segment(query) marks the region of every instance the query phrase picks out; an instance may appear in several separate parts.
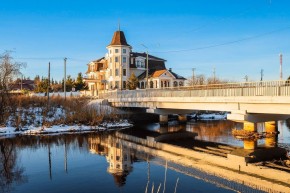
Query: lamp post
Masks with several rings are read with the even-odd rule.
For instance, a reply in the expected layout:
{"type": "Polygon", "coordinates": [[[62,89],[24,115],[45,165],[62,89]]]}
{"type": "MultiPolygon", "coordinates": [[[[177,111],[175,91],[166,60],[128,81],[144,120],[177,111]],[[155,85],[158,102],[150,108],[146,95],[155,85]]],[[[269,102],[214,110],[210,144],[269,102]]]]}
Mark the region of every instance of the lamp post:
{"type": "Polygon", "coordinates": [[[146,90],[148,87],[148,47],[143,44],[141,44],[142,46],[146,48],[146,90]]]}

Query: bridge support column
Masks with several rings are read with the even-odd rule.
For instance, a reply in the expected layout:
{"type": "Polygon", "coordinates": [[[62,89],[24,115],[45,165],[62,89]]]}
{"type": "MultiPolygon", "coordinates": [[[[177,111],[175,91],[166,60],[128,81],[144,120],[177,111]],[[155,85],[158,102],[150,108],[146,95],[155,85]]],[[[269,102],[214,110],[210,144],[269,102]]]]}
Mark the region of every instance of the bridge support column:
{"type": "Polygon", "coordinates": [[[168,124],[168,115],[159,115],[159,120],[160,124],[165,125],[163,124],[168,124]]]}
{"type": "Polygon", "coordinates": [[[255,140],[249,140],[245,139],[244,142],[244,149],[251,150],[253,150],[257,148],[257,141],[255,140]]]}
{"type": "Polygon", "coordinates": [[[278,131],[278,125],[277,121],[272,121],[268,122],[265,122],[265,129],[266,133],[277,133],[278,131]]]}
{"type": "Polygon", "coordinates": [[[278,128],[277,121],[272,121],[270,122],[265,122],[265,130],[267,134],[265,140],[265,146],[268,147],[277,147],[278,135],[278,128]]]}
{"type": "Polygon", "coordinates": [[[179,123],[185,124],[187,122],[187,118],[186,114],[182,114],[184,115],[178,115],[178,119],[179,123]]]}
{"type": "Polygon", "coordinates": [[[247,131],[256,132],[257,132],[257,123],[245,122],[244,121],[243,129],[247,131]]]}

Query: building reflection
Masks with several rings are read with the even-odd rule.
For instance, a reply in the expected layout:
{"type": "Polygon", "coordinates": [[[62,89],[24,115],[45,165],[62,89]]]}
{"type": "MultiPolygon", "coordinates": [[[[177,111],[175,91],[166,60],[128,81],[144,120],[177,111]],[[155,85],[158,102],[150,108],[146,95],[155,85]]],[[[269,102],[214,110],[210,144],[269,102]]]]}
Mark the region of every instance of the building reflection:
{"type": "Polygon", "coordinates": [[[132,170],[132,165],[134,160],[136,160],[135,153],[130,148],[126,147],[122,140],[117,138],[113,135],[98,135],[100,136],[90,137],[88,140],[90,148],[90,152],[93,153],[105,156],[108,163],[107,173],[111,173],[117,186],[121,187],[122,186],[126,183],[126,178],[132,170]]]}

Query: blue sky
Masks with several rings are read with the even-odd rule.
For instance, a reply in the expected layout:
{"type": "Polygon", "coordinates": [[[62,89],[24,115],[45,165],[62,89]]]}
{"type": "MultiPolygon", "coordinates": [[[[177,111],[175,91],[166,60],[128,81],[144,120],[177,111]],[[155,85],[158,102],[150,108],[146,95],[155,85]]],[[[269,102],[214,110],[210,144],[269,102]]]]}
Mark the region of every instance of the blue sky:
{"type": "Polygon", "coordinates": [[[244,81],[244,76],[248,75],[250,80],[260,80],[260,70],[264,69],[264,80],[279,80],[279,53],[283,53],[283,77],[287,78],[290,74],[290,0],[195,0],[125,1],[71,0],[0,0],[0,53],[10,49],[16,61],[27,63],[27,67],[23,70],[24,75],[32,78],[36,75],[47,76],[47,63],[51,62],[51,76],[55,79],[61,80],[63,73],[63,58],[67,56],[67,73],[75,77],[78,72],[85,73],[89,61],[102,57],[106,52],[106,47],[110,42],[114,32],[118,27],[118,20],[120,20],[121,28],[125,33],[128,43],[133,46],[133,51],[144,52],[145,48],[140,45],[145,44],[149,49],[149,53],[167,60],[166,66],[177,73],[186,77],[191,76],[192,68],[196,68],[195,73],[212,76],[214,67],[219,78],[237,81],[244,81]]]}

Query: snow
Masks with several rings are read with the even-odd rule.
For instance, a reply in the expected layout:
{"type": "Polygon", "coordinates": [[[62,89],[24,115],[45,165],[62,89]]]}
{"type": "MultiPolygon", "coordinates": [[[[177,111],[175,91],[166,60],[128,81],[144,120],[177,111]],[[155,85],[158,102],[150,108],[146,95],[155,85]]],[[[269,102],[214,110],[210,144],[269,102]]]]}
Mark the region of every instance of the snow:
{"type": "Polygon", "coordinates": [[[105,122],[101,124],[98,126],[75,125],[71,126],[67,125],[55,125],[50,127],[38,126],[40,127],[30,126],[24,130],[16,131],[16,128],[12,127],[0,127],[0,137],[3,136],[14,135],[18,134],[25,135],[41,135],[45,134],[62,133],[70,133],[77,132],[81,133],[82,132],[95,132],[111,130],[127,128],[133,126],[126,120],[122,120],[118,122],[105,122]]]}
{"type": "MultiPolygon", "coordinates": [[[[66,92],[66,97],[71,97],[69,96],[78,97],[81,95],[81,92],[77,91],[75,92],[66,92]]],[[[59,97],[57,96],[64,97],[65,95],[65,93],[63,92],[52,92],[48,94],[52,97],[59,97]]],[[[46,93],[30,93],[30,96],[46,96],[46,93]]]]}

